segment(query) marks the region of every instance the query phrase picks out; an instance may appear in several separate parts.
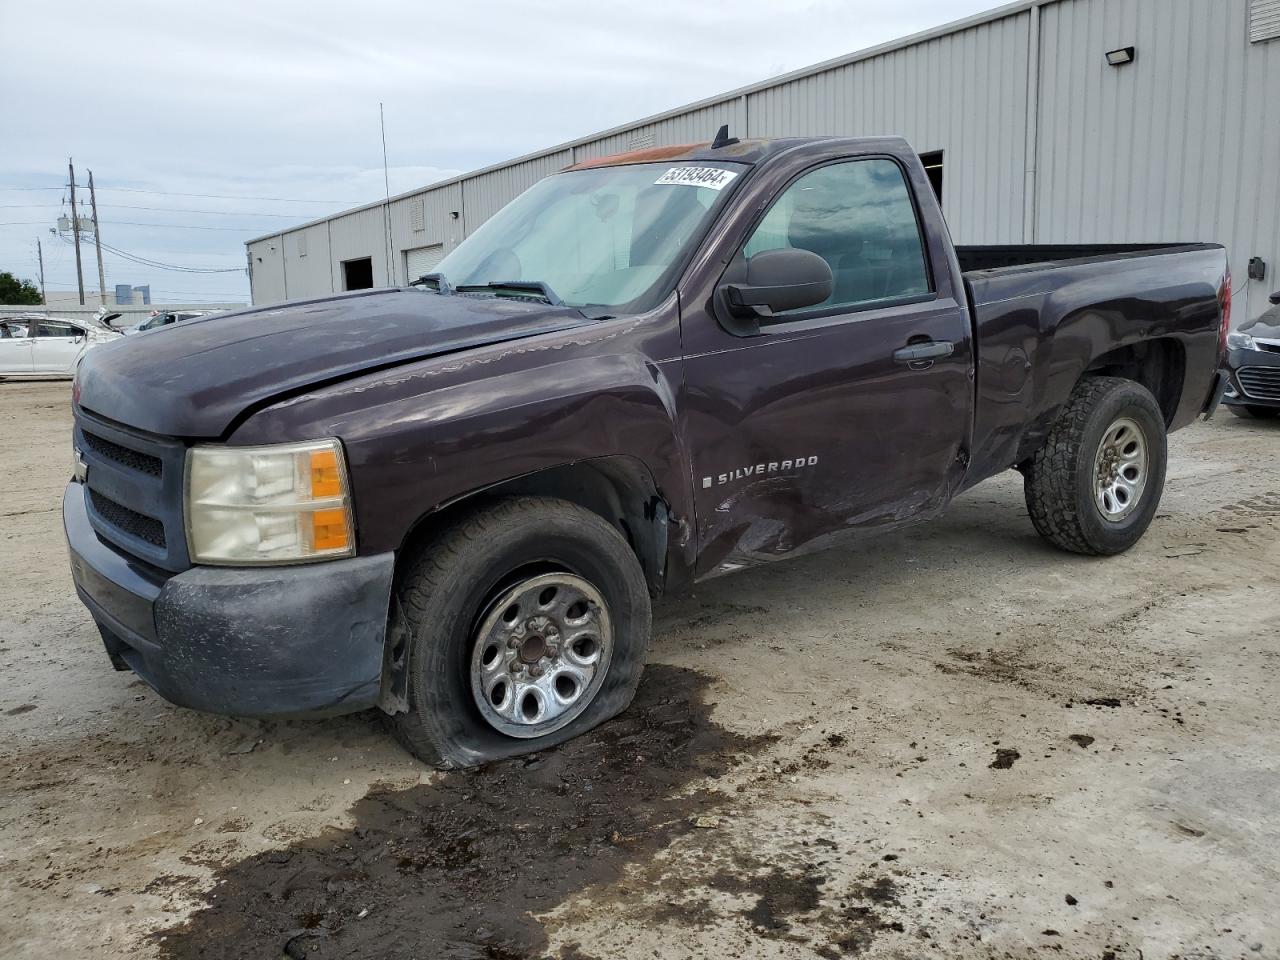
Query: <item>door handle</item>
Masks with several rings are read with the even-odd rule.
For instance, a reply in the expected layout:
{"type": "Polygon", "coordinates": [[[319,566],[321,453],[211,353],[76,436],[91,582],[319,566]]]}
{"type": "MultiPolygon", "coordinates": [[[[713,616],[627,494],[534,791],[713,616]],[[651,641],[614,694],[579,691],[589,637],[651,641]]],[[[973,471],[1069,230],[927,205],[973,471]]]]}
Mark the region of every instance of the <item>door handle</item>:
{"type": "Polygon", "coordinates": [[[912,369],[921,370],[930,368],[934,361],[952,355],[954,351],[954,343],[950,341],[935,341],[932,340],[909,345],[896,350],[893,355],[895,362],[908,365],[912,369]]]}

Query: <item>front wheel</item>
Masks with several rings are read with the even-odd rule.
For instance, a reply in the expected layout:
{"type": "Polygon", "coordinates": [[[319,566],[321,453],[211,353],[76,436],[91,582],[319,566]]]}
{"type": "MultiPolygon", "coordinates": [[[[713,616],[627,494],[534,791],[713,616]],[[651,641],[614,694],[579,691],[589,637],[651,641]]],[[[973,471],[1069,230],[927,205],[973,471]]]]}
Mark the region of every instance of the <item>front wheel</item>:
{"type": "Polygon", "coordinates": [[[621,534],[601,517],[572,503],[545,497],[516,497],[495,502],[458,520],[406,561],[396,588],[409,630],[407,711],[391,718],[398,737],[420,760],[445,768],[466,767],[544,749],[583,733],[627,708],[638,686],[650,634],[651,612],[645,577],[634,552],[621,534]]]}
{"type": "Polygon", "coordinates": [[[1024,490],[1027,507],[1035,528],[1046,540],[1067,551],[1091,555],[1113,555],[1127,550],[1142,537],[1156,514],[1163,488],[1166,466],[1166,430],[1161,410],[1150,392],[1137,382],[1111,377],[1094,377],[1078,384],[1041,447],[1024,468],[1024,490]]]}

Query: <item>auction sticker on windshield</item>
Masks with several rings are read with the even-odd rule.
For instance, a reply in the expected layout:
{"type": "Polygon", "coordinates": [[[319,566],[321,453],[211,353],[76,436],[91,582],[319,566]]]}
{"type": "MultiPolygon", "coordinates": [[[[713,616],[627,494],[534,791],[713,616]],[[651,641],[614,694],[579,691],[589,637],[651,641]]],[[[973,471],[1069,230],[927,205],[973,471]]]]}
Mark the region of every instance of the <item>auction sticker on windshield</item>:
{"type": "Polygon", "coordinates": [[[719,191],[729,184],[738,174],[732,171],[714,168],[696,167],[684,167],[680,168],[671,168],[655,181],[655,185],[668,184],[697,186],[719,191]]]}

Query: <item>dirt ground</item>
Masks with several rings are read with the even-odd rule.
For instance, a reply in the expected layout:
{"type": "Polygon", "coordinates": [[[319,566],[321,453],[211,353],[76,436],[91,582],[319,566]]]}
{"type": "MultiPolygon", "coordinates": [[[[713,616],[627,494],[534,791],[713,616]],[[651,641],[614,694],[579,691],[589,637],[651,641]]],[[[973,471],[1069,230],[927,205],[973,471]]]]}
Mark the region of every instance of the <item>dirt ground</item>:
{"type": "Polygon", "coordinates": [[[1064,555],[1039,541],[1026,517],[1019,478],[1011,473],[965,494],[942,521],[865,544],[716,580],[659,607],[651,665],[635,707],[620,719],[560,750],[471,773],[429,774],[388,739],[373,714],[310,722],[233,721],[170,707],[130,674],[113,672],[69,579],[58,506],[69,465],[68,383],[0,384],[0,570],[0,955],[7,958],[188,957],[548,958],[895,957],[1280,958],[1280,545],[1280,423],[1249,423],[1223,413],[1174,436],[1164,505],[1151,532],[1129,555],[1103,561],[1064,555]]]}

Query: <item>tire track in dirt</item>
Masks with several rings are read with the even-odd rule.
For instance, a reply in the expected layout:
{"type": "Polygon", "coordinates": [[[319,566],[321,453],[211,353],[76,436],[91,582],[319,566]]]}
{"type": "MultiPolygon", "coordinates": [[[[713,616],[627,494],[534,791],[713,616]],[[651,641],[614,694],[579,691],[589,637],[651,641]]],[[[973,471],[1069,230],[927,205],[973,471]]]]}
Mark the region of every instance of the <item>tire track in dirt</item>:
{"type": "Polygon", "coordinates": [[[650,666],[635,705],[620,718],[552,752],[471,771],[442,774],[427,785],[372,792],[353,807],[351,829],[331,829],[281,850],[269,851],[216,870],[214,888],[187,921],[150,938],[167,960],[192,958],[339,957],[440,956],[500,960],[544,956],[548,939],[536,915],[546,913],[586,887],[616,881],[629,864],[648,859],[728,803],[727,794],[694,785],[729,774],[745,756],[766,747],[771,737],[731,734],[711,722],[703,694],[711,679],[692,671],[657,664],[650,666]]]}

